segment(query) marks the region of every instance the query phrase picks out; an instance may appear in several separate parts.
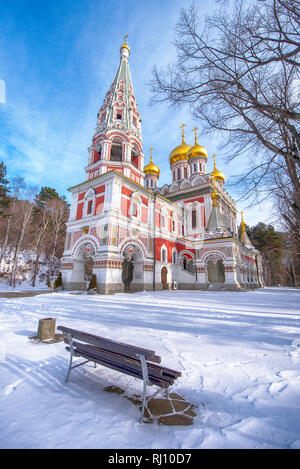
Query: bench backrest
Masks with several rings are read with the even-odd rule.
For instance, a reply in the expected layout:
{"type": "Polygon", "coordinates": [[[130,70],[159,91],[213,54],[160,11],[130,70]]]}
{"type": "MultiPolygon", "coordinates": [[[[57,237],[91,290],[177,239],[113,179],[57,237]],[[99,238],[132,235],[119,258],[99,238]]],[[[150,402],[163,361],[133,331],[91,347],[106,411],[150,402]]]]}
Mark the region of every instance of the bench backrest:
{"type": "Polygon", "coordinates": [[[62,326],[56,328],[66,334],[71,334],[72,338],[95,346],[108,351],[116,353],[122,356],[136,359],[138,355],[144,355],[147,361],[157,363],[161,363],[161,358],[156,355],[154,351],[135,346],[112,340],[108,339],[88,333],[80,331],[70,328],[62,326]]]}

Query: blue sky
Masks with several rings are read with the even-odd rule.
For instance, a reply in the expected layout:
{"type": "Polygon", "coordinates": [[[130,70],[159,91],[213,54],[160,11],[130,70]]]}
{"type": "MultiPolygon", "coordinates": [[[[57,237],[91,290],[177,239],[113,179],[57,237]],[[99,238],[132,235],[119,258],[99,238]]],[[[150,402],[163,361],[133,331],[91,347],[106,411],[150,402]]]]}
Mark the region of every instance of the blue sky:
{"type": "MultiPolygon", "coordinates": [[[[186,123],[186,141],[192,144],[193,140],[192,128],[200,123],[191,120],[187,110],[171,111],[165,103],[149,107],[151,71],[154,65],[163,66],[176,58],[176,51],[172,43],[180,8],[189,6],[192,1],[162,0],[106,0],[14,0],[10,1],[0,0],[0,78],[6,85],[6,103],[0,102],[0,159],[7,164],[8,178],[21,175],[29,185],[54,187],[61,194],[70,195],[66,189],[85,180],[84,167],[87,163],[88,151],[96,123],[97,112],[112,81],[119,62],[119,51],[124,35],[128,33],[128,43],[131,47],[130,64],[134,90],[142,120],[144,151],[148,163],[150,146],[154,146],[153,159],[161,168],[160,186],[172,180],[167,156],[173,148],[180,143],[180,124],[186,123]]],[[[217,165],[229,177],[240,170],[240,162],[225,164],[222,160],[222,143],[201,136],[200,128],[198,142],[206,147],[209,155],[208,170],[213,168],[212,154],[216,152],[218,156],[217,165]]],[[[245,209],[247,202],[240,202],[237,208],[245,210],[245,219],[251,226],[260,221],[270,221],[268,204],[245,209]]],[[[212,12],[216,5],[214,1],[200,0],[199,4],[204,16],[212,12]]],[[[231,188],[230,193],[234,199],[236,195],[231,188]]]]}

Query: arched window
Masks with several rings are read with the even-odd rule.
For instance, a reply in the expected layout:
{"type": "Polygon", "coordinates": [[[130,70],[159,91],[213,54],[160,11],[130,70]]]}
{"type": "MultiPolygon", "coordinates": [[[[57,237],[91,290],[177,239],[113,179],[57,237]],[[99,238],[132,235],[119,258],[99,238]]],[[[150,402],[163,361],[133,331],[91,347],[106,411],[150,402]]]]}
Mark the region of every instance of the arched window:
{"type": "Polygon", "coordinates": [[[197,212],[194,208],[194,210],[192,210],[192,229],[196,229],[197,225],[197,212]]]}
{"type": "Polygon", "coordinates": [[[173,249],[172,256],[172,262],[173,264],[177,264],[177,253],[176,249],[173,249]]]}
{"type": "Polygon", "coordinates": [[[165,263],[166,261],[167,263],[167,251],[165,247],[163,246],[161,250],[161,262],[165,263]]]}
{"type": "Polygon", "coordinates": [[[112,140],[110,160],[112,161],[121,162],[122,160],[122,140],[118,138],[116,138],[112,140]]]}

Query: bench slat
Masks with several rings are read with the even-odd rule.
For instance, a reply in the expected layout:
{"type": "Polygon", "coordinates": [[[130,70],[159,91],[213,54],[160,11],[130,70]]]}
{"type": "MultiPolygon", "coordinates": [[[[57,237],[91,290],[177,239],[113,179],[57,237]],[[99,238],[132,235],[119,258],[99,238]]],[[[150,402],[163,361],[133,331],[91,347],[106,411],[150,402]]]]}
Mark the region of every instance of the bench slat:
{"type": "MultiPolygon", "coordinates": [[[[124,366],[137,371],[142,374],[142,369],[140,360],[126,357],[110,352],[88,345],[81,344],[77,342],[73,342],[76,351],[80,353],[82,352],[91,354],[95,357],[106,360],[113,363],[117,365],[124,366]]],[[[164,368],[157,365],[151,363],[147,363],[148,371],[148,375],[171,382],[175,377],[164,372],[164,368]]]]}
{"type": "MultiPolygon", "coordinates": [[[[79,356],[88,360],[93,361],[99,364],[112,369],[137,378],[139,379],[143,379],[142,374],[137,371],[132,369],[128,367],[124,367],[111,362],[100,358],[89,353],[81,352],[78,355],[75,351],[75,355],[79,356]]],[[[166,388],[170,386],[173,382],[168,381],[161,379],[155,377],[149,376],[149,381],[154,384],[160,387],[166,388]]],[[[66,350],[70,351],[70,347],[66,347],[66,350]]]]}
{"type": "MultiPolygon", "coordinates": [[[[117,363],[125,363],[128,361],[133,364],[135,364],[134,368],[141,370],[141,363],[139,358],[128,358],[114,352],[104,350],[94,346],[80,343],[73,340],[73,345],[79,349],[85,350],[86,352],[90,352],[95,354],[99,356],[117,363]]],[[[148,369],[148,373],[158,377],[162,377],[165,379],[175,379],[181,376],[181,372],[164,367],[151,362],[147,362],[148,369]]],[[[69,339],[65,339],[65,343],[69,343],[69,339]]]]}
{"type": "Polygon", "coordinates": [[[69,328],[60,325],[57,329],[65,333],[71,334],[73,338],[75,338],[99,347],[103,349],[122,354],[132,358],[136,358],[136,354],[144,354],[146,359],[151,362],[160,363],[161,361],[161,357],[155,355],[155,352],[150,350],[135,346],[111,340],[98,336],[80,331],[69,328]]]}

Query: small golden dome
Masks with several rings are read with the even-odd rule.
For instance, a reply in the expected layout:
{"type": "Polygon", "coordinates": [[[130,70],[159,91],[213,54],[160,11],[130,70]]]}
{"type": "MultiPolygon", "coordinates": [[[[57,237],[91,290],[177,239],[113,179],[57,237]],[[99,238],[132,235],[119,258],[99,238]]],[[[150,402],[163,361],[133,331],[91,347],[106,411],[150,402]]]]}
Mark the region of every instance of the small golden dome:
{"type": "Polygon", "coordinates": [[[144,168],[144,173],[148,175],[154,175],[158,177],[159,179],[160,174],[160,170],[158,166],[153,163],[152,158],[152,153],[153,147],[150,148],[151,154],[150,161],[144,168]]]}
{"type": "Polygon", "coordinates": [[[120,51],[124,48],[126,48],[130,54],[130,48],[127,44],[127,39],[128,35],[125,35],[124,42],[124,43],[122,46],[121,44],[120,51]]]}
{"type": "Polygon", "coordinates": [[[214,159],[214,169],[211,174],[214,176],[215,180],[225,183],[226,179],[224,173],[216,168],[216,164],[215,159],[216,155],[214,153],[213,157],[214,159]]]}
{"type": "Polygon", "coordinates": [[[242,217],[241,221],[241,225],[240,223],[241,228],[241,232],[244,233],[246,230],[246,223],[244,222],[243,215],[243,211],[239,212],[241,213],[241,219],[242,217]]]}
{"type": "Polygon", "coordinates": [[[189,160],[193,158],[202,157],[204,157],[206,160],[208,155],[206,148],[198,144],[197,137],[197,133],[198,127],[196,127],[192,130],[195,131],[195,144],[189,150],[187,154],[187,159],[189,160]]]}
{"type": "Polygon", "coordinates": [[[185,143],[184,134],[184,130],[185,124],[182,124],[181,129],[182,127],[182,141],[181,145],[178,146],[173,149],[169,156],[170,166],[179,161],[186,160],[187,158],[187,153],[191,147],[191,146],[185,143]]]}

